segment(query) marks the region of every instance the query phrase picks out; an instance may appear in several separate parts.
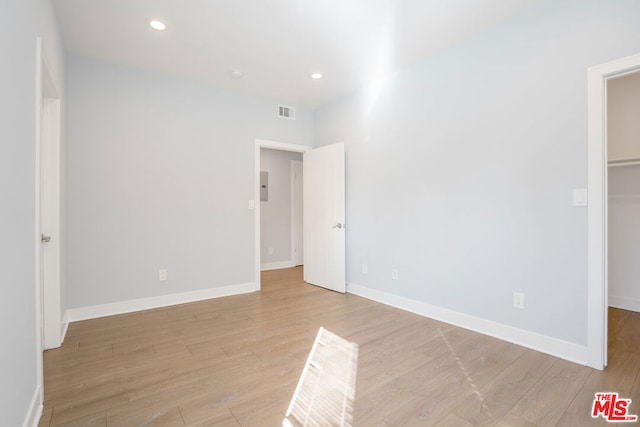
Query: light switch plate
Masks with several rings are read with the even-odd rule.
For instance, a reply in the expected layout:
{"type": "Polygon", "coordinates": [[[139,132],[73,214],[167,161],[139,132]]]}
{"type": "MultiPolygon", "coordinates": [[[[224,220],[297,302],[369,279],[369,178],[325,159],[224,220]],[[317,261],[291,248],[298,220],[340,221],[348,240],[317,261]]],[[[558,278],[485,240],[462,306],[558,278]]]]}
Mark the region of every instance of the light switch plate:
{"type": "Polygon", "coordinates": [[[573,192],[573,206],[581,207],[583,206],[587,206],[588,204],[588,195],[587,190],[586,188],[582,188],[580,189],[574,189],[573,192]]]}

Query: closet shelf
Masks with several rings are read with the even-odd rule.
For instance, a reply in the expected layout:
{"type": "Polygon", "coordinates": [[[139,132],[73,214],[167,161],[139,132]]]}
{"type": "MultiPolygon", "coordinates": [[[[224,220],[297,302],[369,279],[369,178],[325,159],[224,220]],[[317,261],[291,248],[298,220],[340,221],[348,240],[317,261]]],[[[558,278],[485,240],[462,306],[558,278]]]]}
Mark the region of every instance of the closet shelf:
{"type": "Polygon", "coordinates": [[[640,195],[638,194],[625,194],[613,195],[609,194],[607,198],[611,201],[640,201],[640,195]]]}
{"type": "Polygon", "coordinates": [[[632,166],[640,165],[640,158],[630,158],[632,159],[617,160],[613,160],[608,162],[608,166],[611,167],[632,166]]]}

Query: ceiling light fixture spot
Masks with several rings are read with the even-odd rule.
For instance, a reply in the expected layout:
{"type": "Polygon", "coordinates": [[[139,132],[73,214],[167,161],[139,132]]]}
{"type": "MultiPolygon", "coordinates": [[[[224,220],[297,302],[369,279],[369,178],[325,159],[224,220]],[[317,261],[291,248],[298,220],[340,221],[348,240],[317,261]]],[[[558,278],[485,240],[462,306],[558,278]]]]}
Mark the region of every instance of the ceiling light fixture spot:
{"type": "Polygon", "coordinates": [[[310,76],[312,79],[317,80],[324,78],[323,77],[322,73],[316,72],[315,72],[310,75],[310,76]]]}
{"type": "Polygon", "coordinates": [[[167,26],[164,22],[157,20],[150,20],[148,23],[150,27],[158,31],[164,31],[167,27],[167,26]]]}
{"type": "Polygon", "coordinates": [[[239,79],[243,77],[243,73],[241,70],[235,69],[233,70],[231,70],[230,73],[231,77],[235,79],[239,79]]]}

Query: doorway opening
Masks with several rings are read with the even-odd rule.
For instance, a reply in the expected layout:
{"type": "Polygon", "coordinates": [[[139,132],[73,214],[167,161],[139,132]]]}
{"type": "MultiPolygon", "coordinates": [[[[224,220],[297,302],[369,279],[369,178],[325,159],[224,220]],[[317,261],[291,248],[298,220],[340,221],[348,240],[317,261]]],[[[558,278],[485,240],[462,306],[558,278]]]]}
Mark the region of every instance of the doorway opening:
{"type": "Polygon", "coordinates": [[[260,203],[261,237],[261,271],[295,267],[303,264],[302,213],[302,173],[303,157],[302,153],[264,148],[260,149],[260,203]]]}
{"type": "Polygon", "coordinates": [[[36,77],[35,182],[36,187],[35,212],[35,252],[36,256],[35,275],[36,297],[36,326],[38,330],[36,344],[38,366],[37,371],[41,402],[43,398],[43,350],[61,346],[65,330],[62,320],[61,279],[61,155],[60,139],[61,123],[61,102],[59,90],[56,86],[52,67],[48,63],[41,39],[38,37],[36,44],[36,77]]]}
{"type": "Polygon", "coordinates": [[[254,156],[255,195],[253,203],[255,211],[255,291],[261,290],[260,274],[262,270],[291,267],[302,264],[302,180],[303,154],[312,148],[306,146],[266,140],[256,140],[254,156]],[[268,231],[265,222],[276,225],[268,231]]]}
{"type": "Polygon", "coordinates": [[[607,365],[608,347],[609,269],[609,238],[608,219],[609,215],[608,202],[609,198],[608,183],[609,175],[607,128],[607,88],[610,81],[640,72],[640,54],[590,68],[588,75],[588,183],[589,193],[588,216],[588,292],[587,365],[602,370],[607,365]]]}
{"type": "Polygon", "coordinates": [[[637,261],[640,257],[640,120],[640,71],[607,81],[607,143],[607,196],[608,307],[608,357],[612,355],[616,348],[623,348],[636,330],[640,329],[640,287],[637,280],[640,275],[640,265],[637,261]]]}

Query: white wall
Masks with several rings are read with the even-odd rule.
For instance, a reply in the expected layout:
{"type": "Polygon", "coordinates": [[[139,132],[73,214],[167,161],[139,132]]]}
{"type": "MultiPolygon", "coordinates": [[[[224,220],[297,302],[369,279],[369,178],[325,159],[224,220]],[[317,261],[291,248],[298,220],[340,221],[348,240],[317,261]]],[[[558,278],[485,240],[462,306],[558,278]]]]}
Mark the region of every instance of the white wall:
{"type": "Polygon", "coordinates": [[[250,283],[254,281],[254,211],[248,209],[248,201],[254,197],[254,142],[256,138],[310,145],[312,141],[312,114],[298,107],[296,121],[280,119],[275,115],[277,102],[246,97],[175,77],[140,71],[76,56],[68,56],[68,115],[68,269],[67,304],[71,309],[135,299],[250,283]],[[159,268],[168,269],[168,282],[158,282],[159,268]]]}
{"type": "Polygon", "coordinates": [[[347,153],[347,280],[362,288],[445,309],[548,337],[577,345],[585,355],[587,336],[587,209],[572,207],[572,189],[587,186],[587,68],[640,51],[640,2],[611,0],[547,2],[523,15],[389,77],[377,93],[367,88],[315,112],[316,146],[345,140],[347,153]],[[512,308],[512,292],[525,292],[525,310],[512,308]],[[391,268],[399,269],[399,280],[391,280],[391,268]],[[370,274],[362,274],[363,263],[368,264],[370,274]]]}
{"type": "Polygon", "coordinates": [[[0,324],[3,349],[0,353],[0,417],[3,425],[12,426],[22,425],[34,400],[38,405],[37,373],[35,283],[35,198],[35,158],[36,37],[42,35],[44,48],[54,73],[55,84],[64,91],[64,58],[54,14],[49,2],[44,0],[24,0],[4,3],[0,15],[2,65],[0,69],[0,134],[0,192],[2,206],[0,210],[0,258],[2,265],[0,276],[0,324]]]}
{"type": "Polygon", "coordinates": [[[268,202],[261,202],[261,224],[260,228],[261,236],[261,263],[264,269],[279,265],[293,266],[291,254],[291,160],[297,160],[302,161],[302,153],[298,153],[262,148],[261,153],[261,171],[268,171],[268,202]],[[269,248],[273,248],[272,254],[267,253],[269,248]]]}

